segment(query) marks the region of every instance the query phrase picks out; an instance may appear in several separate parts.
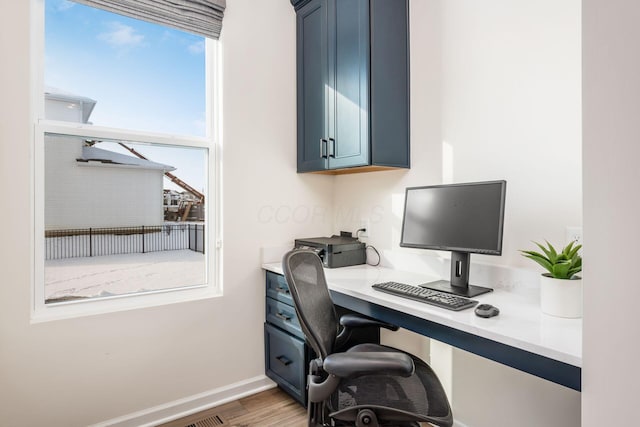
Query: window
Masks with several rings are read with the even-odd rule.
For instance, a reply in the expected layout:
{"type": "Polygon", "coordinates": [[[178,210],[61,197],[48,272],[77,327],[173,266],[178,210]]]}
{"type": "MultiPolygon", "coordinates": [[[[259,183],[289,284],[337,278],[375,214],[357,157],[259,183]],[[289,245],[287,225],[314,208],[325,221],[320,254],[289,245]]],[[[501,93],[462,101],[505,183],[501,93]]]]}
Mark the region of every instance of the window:
{"type": "Polygon", "coordinates": [[[46,97],[45,119],[88,122],[98,126],[182,135],[206,136],[206,123],[205,38],[169,28],[119,15],[66,0],[46,0],[45,15],[45,49],[44,80],[46,97]]]}
{"type": "Polygon", "coordinates": [[[160,25],[146,22],[65,0],[34,0],[44,7],[43,47],[34,49],[43,56],[42,83],[36,92],[44,94],[36,122],[35,237],[36,241],[34,306],[35,318],[104,310],[212,295],[216,292],[218,241],[216,174],[219,169],[216,162],[215,89],[216,41],[160,25]]]}

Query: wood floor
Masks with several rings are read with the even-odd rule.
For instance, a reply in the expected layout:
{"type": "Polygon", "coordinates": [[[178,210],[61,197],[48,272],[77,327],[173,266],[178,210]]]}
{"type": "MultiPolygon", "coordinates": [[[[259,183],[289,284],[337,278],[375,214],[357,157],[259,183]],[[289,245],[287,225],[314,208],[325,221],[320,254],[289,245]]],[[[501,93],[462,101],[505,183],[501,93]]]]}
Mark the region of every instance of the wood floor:
{"type": "Polygon", "coordinates": [[[306,426],[306,409],[277,387],[245,398],[222,405],[169,423],[163,424],[158,427],[213,427],[217,426],[230,427],[250,427],[254,426],[267,427],[301,427],[306,426]]]}
{"type": "MultiPolygon", "coordinates": [[[[157,427],[215,427],[219,426],[226,427],[305,427],[307,423],[306,409],[277,387],[245,398],[222,405],[169,423],[163,424],[157,427]]],[[[424,427],[434,427],[429,423],[420,423],[424,427]]]]}

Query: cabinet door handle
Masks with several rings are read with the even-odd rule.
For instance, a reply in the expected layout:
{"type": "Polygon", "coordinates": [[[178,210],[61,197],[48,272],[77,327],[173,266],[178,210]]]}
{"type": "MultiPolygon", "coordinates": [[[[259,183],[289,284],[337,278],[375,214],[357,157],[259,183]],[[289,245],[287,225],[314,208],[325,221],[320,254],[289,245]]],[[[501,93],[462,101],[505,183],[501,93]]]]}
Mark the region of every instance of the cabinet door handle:
{"type": "Polygon", "coordinates": [[[327,157],[327,140],[323,138],[321,138],[320,141],[320,157],[326,159],[327,157]]]}
{"type": "Polygon", "coordinates": [[[283,355],[276,357],[276,361],[277,360],[283,364],[285,366],[287,366],[292,363],[292,361],[283,355]]]}
{"type": "Polygon", "coordinates": [[[335,158],[336,150],[336,142],[334,138],[329,138],[329,144],[330,142],[329,149],[329,157],[331,157],[335,158]]]}
{"type": "Polygon", "coordinates": [[[275,316],[287,322],[291,320],[291,316],[288,316],[283,313],[279,313],[281,312],[277,313],[276,312],[275,316]]]}
{"type": "Polygon", "coordinates": [[[276,287],[275,290],[279,293],[286,294],[290,294],[289,289],[282,287],[278,286],[280,287],[276,287]]]}

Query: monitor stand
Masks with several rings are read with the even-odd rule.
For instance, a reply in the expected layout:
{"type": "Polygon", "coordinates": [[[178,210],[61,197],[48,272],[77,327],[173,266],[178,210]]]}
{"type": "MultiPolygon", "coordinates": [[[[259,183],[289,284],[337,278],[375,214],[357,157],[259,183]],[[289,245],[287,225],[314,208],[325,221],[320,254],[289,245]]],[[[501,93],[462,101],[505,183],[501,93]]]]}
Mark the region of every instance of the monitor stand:
{"type": "Polygon", "coordinates": [[[462,296],[470,298],[479,295],[493,291],[493,289],[485,287],[473,285],[469,285],[468,281],[470,265],[470,253],[466,252],[460,252],[454,251],[451,255],[451,281],[443,280],[422,284],[421,287],[462,296]]]}
{"type": "Polygon", "coordinates": [[[471,285],[467,285],[467,287],[463,287],[453,286],[450,281],[443,280],[432,282],[419,285],[421,287],[426,288],[457,295],[462,296],[469,298],[486,293],[494,291],[493,289],[479,286],[471,285]]]}

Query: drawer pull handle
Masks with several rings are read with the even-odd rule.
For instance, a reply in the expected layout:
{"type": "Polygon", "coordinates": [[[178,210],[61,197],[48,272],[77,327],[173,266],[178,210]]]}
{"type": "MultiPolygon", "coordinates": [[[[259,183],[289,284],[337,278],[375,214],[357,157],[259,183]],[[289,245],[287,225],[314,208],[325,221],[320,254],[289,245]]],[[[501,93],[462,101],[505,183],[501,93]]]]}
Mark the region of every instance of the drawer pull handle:
{"type": "Polygon", "coordinates": [[[276,287],[276,290],[278,293],[289,294],[289,289],[282,287],[276,287]]]}
{"type": "Polygon", "coordinates": [[[288,316],[283,313],[276,313],[275,316],[287,322],[291,320],[291,316],[288,316]]]}
{"type": "Polygon", "coordinates": [[[326,159],[327,157],[327,146],[328,142],[326,139],[322,138],[320,140],[320,157],[326,159]]]}
{"type": "Polygon", "coordinates": [[[287,366],[292,363],[292,361],[283,355],[276,357],[276,361],[277,360],[283,364],[285,366],[287,366]]]}

